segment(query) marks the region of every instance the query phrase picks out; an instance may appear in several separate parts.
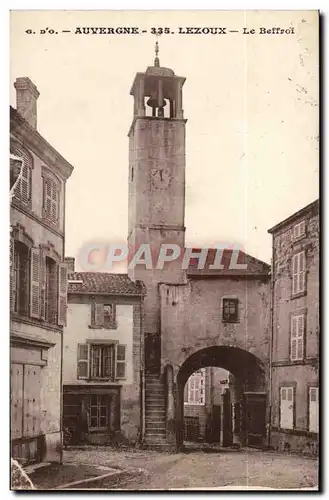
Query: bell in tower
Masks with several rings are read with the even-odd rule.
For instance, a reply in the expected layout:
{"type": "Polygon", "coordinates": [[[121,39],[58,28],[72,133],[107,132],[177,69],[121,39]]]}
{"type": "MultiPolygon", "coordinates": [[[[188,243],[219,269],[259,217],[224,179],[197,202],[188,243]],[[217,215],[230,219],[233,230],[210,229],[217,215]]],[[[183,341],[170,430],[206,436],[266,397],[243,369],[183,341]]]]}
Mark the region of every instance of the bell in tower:
{"type": "Polygon", "coordinates": [[[155,49],[155,54],[154,65],[147,68],[145,73],[137,73],[130,94],[134,96],[134,117],[141,117],[148,116],[155,118],[183,119],[182,100],[182,87],[186,79],[176,76],[172,70],[168,68],[161,67],[158,55],[159,51],[158,41],[156,42],[155,49]]]}

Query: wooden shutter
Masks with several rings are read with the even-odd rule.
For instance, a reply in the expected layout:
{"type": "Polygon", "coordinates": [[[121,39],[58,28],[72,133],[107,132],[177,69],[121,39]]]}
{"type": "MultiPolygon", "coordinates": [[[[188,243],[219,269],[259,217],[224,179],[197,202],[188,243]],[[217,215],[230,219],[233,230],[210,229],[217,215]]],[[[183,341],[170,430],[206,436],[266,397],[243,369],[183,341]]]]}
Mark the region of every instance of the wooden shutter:
{"type": "Polygon", "coordinates": [[[77,378],[80,379],[85,379],[89,377],[89,348],[88,344],[78,344],[77,349],[77,378]]]}
{"type": "Polygon", "coordinates": [[[297,359],[297,317],[292,317],[291,324],[291,350],[290,354],[291,356],[291,360],[293,361],[297,359]]]}
{"type": "Polygon", "coordinates": [[[305,253],[303,252],[302,251],[299,255],[299,285],[298,290],[299,292],[303,292],[305,289],[305,253]]]}
{"type": "Polygon", "coordinates": [[[11,439],[21,438],[23,433],[23,365],[13,363],[11,366],[11,386],[10,390],[11,396],[11,439]]]}
{"type": "Polygon", "coordinates": [[[45,215],[49,218],[51,217],[52,199],[52,184],[50,179],[44,179],[44,209],[45,215]]]}
{"type": "Polygon", "coordinates": [[[280,427],[284,429],[293,429],[293,414],[294,394],[293,387],[281,387],[280,392],[280,427]]]}
{"type": "Polygon", "coordinates": [[[58,270],[58,325],[62,326],[66,325],[67,307],[67,280],[68,280],[67,276],[68,272],[67,269],[66,264],[60,264],[58,270]]]}
{"type": "Polygon", "coordinates": [[[297,319],[297,359],[298,359],[302,360],[304,356],[304,332],[305,328],[304,323],[304,317],[303,315],[299,315],[297,319]]]}
{"type": "Polygon", "coordinates": [[[104,305],[95,302],[94,305],[94,312],[95,310],[94,316],[95,322],[95,326],[100,328],[104,326],[104,305]]]}
{"type": "Polygon", "coordinates": [[[20,198],[23,203],[27,204],[30,198],[30,169],[24,160],[23,161],[22,174],[19,183],[20,194],[20,198]]]}
{"type": "Polygon", "coordinates": [[[36,318],[40,318],[40,252],[38,249],[32,248],[31,251],[30,284],[30,316],[36,318]]]}
{"type": "Polygon", "coordinates": [[[292,259],[292,275],[293,281],[292,292],[293,294],[297,293],[298,289],[298,271],[299,259],[299,255],[297,254],[298,255],[294,255],[292,259]]]}
{"type": "Polygon", "coordinates": [[[310,387],[309,390],[309,431],[312,432],[318,433],[319,429],[319,391],[318,387],[310,387]]]}
{"type": "Polygon", "coordinates": [[[10,311],[14,311],[15,307],[16,291],[16,287],[15,266],[15,246],[14,239],[10,237],[10,311]]]}
{"type": "Polygon", "coordinates": [[[57,188],[55,182],[52,182],[52,186],[51,205],[51,218],[53,222],[57,222],[58,214],[58,193],[57,188]]]}
{"type": "Polygon", "coordinates": [[[125,379],[126,377],[126,345],[118,344],[116,347],[116,364],[115,377],[118,379],[125,379]]]}
{"type": "Polygon", "coordinates": [[[40,318],[43,320],[47,319],[46,318],[46,266],[46,259],[45,255],[41,250],[40,252],[40,318]]]}

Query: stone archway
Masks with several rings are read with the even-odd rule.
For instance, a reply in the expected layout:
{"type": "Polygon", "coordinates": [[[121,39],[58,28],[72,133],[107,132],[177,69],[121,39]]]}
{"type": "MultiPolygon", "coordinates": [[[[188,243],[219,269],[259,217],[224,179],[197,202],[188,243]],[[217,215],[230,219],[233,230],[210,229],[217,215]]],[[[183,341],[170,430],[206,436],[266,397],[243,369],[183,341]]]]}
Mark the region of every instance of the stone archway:
{"type": "MultiPolygon", "coordinates": [[[[254,395],[262,395],[262,399],[266,404],[265,391],[265,370],[261,361],[254,355],[249,352],[237,347],[221,346],[212,346],[200,350],[191,355],[181,366],[178,372],[176,382],[176,409],[175,413],[176,427],[176,441],[177,449],[180,449],[183,443],[184,415],[184,387],[190,375],[200,368],[205,368],[210,366],[223,368],[230,372],[235,378],[244,396],[245,405],[251,416],[255,399],[254,395]]],[[[264,423],[266,417],[264,413],[264,423]]]]}

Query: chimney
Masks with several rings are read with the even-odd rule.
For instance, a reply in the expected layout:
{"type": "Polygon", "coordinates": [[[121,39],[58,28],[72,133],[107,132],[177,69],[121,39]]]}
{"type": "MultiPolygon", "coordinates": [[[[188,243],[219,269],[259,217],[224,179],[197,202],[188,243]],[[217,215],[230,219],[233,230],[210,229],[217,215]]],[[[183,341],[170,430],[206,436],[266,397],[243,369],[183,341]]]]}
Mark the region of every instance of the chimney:
{"type": "Polygon", "coordinates": [[[71,273],[75,272],[75,258],[73,257],[65,257],[65,263],[67,266],[68,272],[71,273]]]}
{"type": "Polygon", "coordinates": [[[17,111],[29,124],[32,128],[37,129],[37,100],[40,94],[33,82],[27,77],[21,77],[16,79],[14,86],[16,90],[16,107],[17,111]]]}

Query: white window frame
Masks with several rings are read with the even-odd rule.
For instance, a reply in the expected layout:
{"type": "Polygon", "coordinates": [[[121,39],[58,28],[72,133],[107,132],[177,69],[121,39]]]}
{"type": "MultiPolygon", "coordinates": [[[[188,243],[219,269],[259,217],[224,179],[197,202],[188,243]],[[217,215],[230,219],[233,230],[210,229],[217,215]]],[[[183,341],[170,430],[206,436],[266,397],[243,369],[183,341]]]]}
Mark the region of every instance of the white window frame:
{"type": "Polygon", "coordinates": [[[203,368],[192,374],[189,378],[187,382],[187,401],[183,404],[190,405],[205,406],[205,369],[203,368]]]}
{"type": "Polygon", "coordinates": [[[293,230],[293,239],[295,240],[304,237],[306,234],[306,225],[305,220],[303,220],[298,223],[294,225],[293,230]]]}
{"type": "Polygon", "coordinates": [[[301,251],[293,255],[292,260],[292,294],[295,295],[301,293],[305,291],[306,283],[306,258],[305,251],[301,251]]]}
{"type": "Polygon", "coordinates": [[[295,400],[295,391],[293,386],[281,386],[280,389],[280,428],[283,429],[293,429],[294,427],[294,414],[295,410],[294,406],[295,400]],[[292,412],[291,413],[291,424],[287,424],[286,419],[283,419],[283,401],[287,401],[287,405],[284,406],[290,406],[291,407],[287,409],[292,412]],[[290,400],[292,404],[288,405],[288,403],[290,400]],[[290,398],[291,395],[291,400],[290,398]]]}
{"type": "Polygon", "coordinates": [[[98,395],[94,395],[90,396],[89,400],[89,404],[88,421],[89,429],[92,431],[97,431],[106,430],[108,429],[109,421],[109,414],[108,399],[106,395],[100,394],[98,395]],[[104,407],[106,408],[106,425],[104,426],[91,426],[91,422],[92,418],[97,418],[99,424],[99,421],[101,417],[100,412],[101,408],[105,408],[104,407]],[[96,408],[97,412],[97,417],[93,417],[92,414],[92,408],[96,408]],[[92,405],[91,402],[92,397],[96,397],[97,401],[96,405],[92,405]],[[101,398],[105,398],[106,404],[100,404],[100,400],[101,398]]]}
{"type": "Polygon", "coordinates": [[[309,432],[318,433],[319,433],[319,387],[314,385],[309,387],[308,402],[308,428],[309,432]],[[314,425],[311,419],[311,409],[312,403],[315,403],[315,412],[316,410],[314,421],[314,425]],[[312,390],[315,395],[315,400],[312,400],[312,390]]]}
{"type": "Polygon", "coordinates": [[[298,315],[293,315],[291,318],[290,343],[290,360],[295,361],[304,360],[304,347],[305,325],[305,314],[300,314],[298,315]]]}

